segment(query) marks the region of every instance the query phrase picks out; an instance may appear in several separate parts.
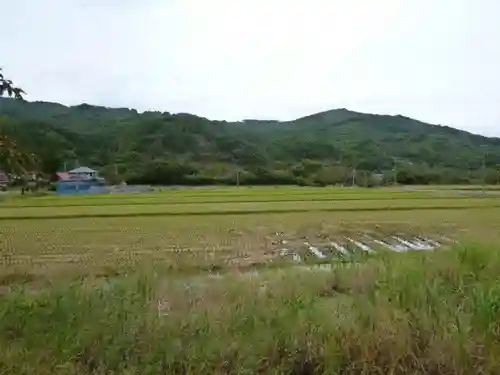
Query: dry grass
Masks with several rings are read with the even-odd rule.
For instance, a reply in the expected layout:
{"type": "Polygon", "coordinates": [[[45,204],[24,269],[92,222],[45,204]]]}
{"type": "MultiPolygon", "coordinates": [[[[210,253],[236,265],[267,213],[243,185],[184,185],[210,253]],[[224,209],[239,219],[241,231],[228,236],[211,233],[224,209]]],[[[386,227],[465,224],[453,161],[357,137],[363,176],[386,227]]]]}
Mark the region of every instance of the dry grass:
{"type": "Polygon", "coordinates": [[[181,271],[186,268],[191,271],[226,268],[244,268],[266,264],[277,258],[277,232],[291,240],[302,242],[306,239],[319,244],[325,238],[333,238],[346,234],[354,235],[374,231],[381,233],[399,231],[409,233],[445,233],[453,237],[468,239],[480,238],[494,242],[500,238],[499,210],[485,210],[372,212],[322,213],[298,213],[212,216],[98,218],[6,221],[0,230],[0,274],[29,274],[52,278],[78,277],[91,273],[113,274],[124,268],[132,268],[142,263],[162,264],[167,268],[181,271]]]}
{"type": "MultiPolygon", "coordinates": [[[[500,208],[479,209],[321,212],[196,215],[145,217],[86,218],[3,220],[0,230],[0,374],[330,374],[499,374],[500,337],[498,333],[500,248],[500,208]],[[330,271],[294,267],[278,258],[278,239],[283,236],[292,241],[314,243],[344,235],[354,235],[371,232],[442,233],[471,244],[478,239],[483,243],[430,253],[402,254],[382,253],[375,257],[356,257],[342,263],[334,263],[330,271]]],[[[104,197],[79,198],[91,202],[85,210],[110,210],[95,203],[104,197]]],[[[375,206],[381,202],[356,200],[337,204],[375,206]]],[[[66,206],[51,209],[80,213],[81,207],[66,206]]],[[[413,200],[412,205],[427,204],[425,199],[413,200]]],[[[392,204],[408,204],[409,199],[395,200],[392,204]]],[[[277,202],[294,208],[298,202],[277,202]]],[[[47,207],[29,207],[25,210],[47,210],[47,207]]],[[[157,209],[140,203],[140,209],[157,209]]],[[[485,198],[481,204],[494,205],[485,198]]]]}
{"type": "Polygon", "coordinates": [[[500,369],[497,358],[500,353],[500,340],[497,317],[500,311],[498,295],[500,254],[495,248],[470,246],[435,253],[389,254],[359,264],[339,265],[330,271],[305,272],[291,268],[244,275],[231,273],[219,278],[173,277],[152,268],[124,276],[118,276],[106,282],[88,278],[83,281],[58,286],[33,294],[17,290],[0,300],[0,372],[22,374],[321,374],[497,374],[500,369]]]}

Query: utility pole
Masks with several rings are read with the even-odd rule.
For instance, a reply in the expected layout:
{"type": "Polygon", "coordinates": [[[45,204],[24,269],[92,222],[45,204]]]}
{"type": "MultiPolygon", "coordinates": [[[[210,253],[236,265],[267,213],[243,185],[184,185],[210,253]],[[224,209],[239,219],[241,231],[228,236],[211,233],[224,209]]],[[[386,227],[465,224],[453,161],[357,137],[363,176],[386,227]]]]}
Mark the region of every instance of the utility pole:
{"type": "Polygon", "coordinates": [[[486,160],[485,162],[486,156],[486,151],[483,151],[482,164],[482,191],[483,197],[485,194],[486,175],[486,160]]]}
{"type": "Polygon", "coordinates": [[[241,171],[237,170],[236,175],[236,184],[239,189],[240,184],[240,180],[239,176],[240,172],[241,171]]]}
{"type": "Polygon", "coordinates": [[[396,185],[397,185],[397,166],[395,158],[393,156],[393,184],[396,185]]]}
{"type": "Polygon", "coordinates": [[[352,177],[352,187],[354,187],[356,182],[356,157],[354,154],[353,160],[352,177]]]}

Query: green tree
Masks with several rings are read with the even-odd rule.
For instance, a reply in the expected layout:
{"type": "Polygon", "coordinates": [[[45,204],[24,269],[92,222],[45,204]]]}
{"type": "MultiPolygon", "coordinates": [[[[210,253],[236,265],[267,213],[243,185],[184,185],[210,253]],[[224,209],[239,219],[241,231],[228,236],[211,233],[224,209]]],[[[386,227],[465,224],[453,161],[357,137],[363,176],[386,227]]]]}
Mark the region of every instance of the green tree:
{"type": "Polygon", "coordinates": [[[36,155],[26,152],[19,148],[16,141],[5,135],[0,135],[0,165],[7,173],[19,176],[27,174],[36,164],[36,155]]]}
{"type": "MultiPolygon", "coordinates": [[[[36,171],[37,159],[34,154],[22,149],[15,140],[5,134],[0,134],[0,168],[6,171],[11,177],[15,177],[21,184],[23,194],[24,192],[24,188],[28,181],[33,179],[34,172],[36,171]]],[[[5,78],[2,69],[0,69],[0,97],[6,95],[22,101],[24,92],[21,88],[15,86],[12,81],[5,78]]]]}
{"type": "MultiPolygon", "coordinates": [[[[312,185],[351,184],[353,167],[356,171],[355,182],[366,185],[372,173],[385,175],[385,182],[393,181],[394,160],[397,160],[398,183],[406,184],[463,183],[482,182],[484,178],[493,183],[498,180],[493,172],[485,175],[484,170],[495,169],[500,163],[500,139],[484,137],[445,127],[426,124],[406,117],[365,114],[342,110],[333,110],[286,122],[256,120],[236,122],[212,121],[195,115],[154,112],[141,113],[129,108],[109,108],[85,104],[69,107],[57,103],[37,102],[0,98],[0,133],[15,141],[17,150],[37,155],[39,161],[38,170],[50,175],[64,166],[88,165],[96,169],[111,180],[142,184],[235,184],[238,176],[239,184],[291,184],[312,185]]],[[[3,165],[19,165],[25,161],[16,162],[15,152],[5,153],[3,165]]],[[[4,88],[2,93],[15,97],[15,91],[4,88]]],[[[13,147],[14,143],[3,142],[13,147]]]]}
{"type": "Polygon", "coordinates": [[[17,98],[15,99],[23,100],[23,95],[26,93],[20,88],[15,86],[12,81],[5,78],[3,72],[2,68],[0,68],[0,97],[4,95],[5,94],[7,94],[7,96],[17,98]]]}

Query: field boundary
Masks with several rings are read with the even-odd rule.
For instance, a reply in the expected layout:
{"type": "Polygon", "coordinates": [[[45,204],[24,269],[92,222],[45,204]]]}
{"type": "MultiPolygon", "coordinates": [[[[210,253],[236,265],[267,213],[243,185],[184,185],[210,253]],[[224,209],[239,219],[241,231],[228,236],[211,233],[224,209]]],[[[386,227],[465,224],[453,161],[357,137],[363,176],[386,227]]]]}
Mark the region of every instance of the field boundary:
{"type": "MultiPolygon", "coordinates": [[[[158,204],[174,204],[178,205],[189,204],[210,204],[233,203],[254,203],[301,202],[357,201],[382,201],[398,199],[419,200],[440,200],[444,197],[429,194],[427,195],[415,195],[406,193],[408,196],[367,196],[348,195],[344,194],[339,196],[309,197],[302,195],[292,198],[276,199],[280,195],[270,196],[265,196],[266,200],[258,196],[254,199],[238,199],[196,200],[190,200],[183,196],[184,200],[171,199],[160,199],[156,197],[147,197],[141,201],[135,201],[127,202],[128,197],[120,201],[114,201],[111,198],[109,201],[93,200],[92,203],[84,202],[68,203],[61,201],[61,204],[52,204],[53,200],[42,204],[15,204],[11,203],[0,205],[0,209],[25,208],[67,207],[82,207],[105,206],[140,206],[158,204]]],[[[452,199],[469,199],[471,196],[453,196],[452,199]]]]}
{"type": "Polygon", "coordinates": [[[418,211],[441,210],[483,209],[484,210],[500,208],[500,200],[499,203],[487,206],[483,205],[471,205],[453,206],[445,205],[425,206],[421,207],[417,206],[399,207],[343,207],[337,208],[333,207],[329,208],[296,208],[261,210],[236,210],[177,212],[148,212],[128,213],[72,214],[48,215],[0,216],[0,221],[12,220],[61,219],[99,218],[140,217],[182,216],[210,216],[233,215],[270,214],[288,213],[325,212],[352,212],[401,211],[418,211]]]}

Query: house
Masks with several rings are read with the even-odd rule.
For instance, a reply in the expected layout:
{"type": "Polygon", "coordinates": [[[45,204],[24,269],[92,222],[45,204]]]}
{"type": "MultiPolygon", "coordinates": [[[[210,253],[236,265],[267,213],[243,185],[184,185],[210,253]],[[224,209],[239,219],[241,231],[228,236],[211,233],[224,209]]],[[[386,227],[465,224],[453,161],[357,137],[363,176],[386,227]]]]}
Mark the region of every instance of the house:
{"type": "Polygon", "coordinates": [[[86,167],[79,167],[74,169],[67,172],[71,179],[76,180],[89,180],[98,179],[98,172],[90,168],[86,167]]]}
{"type": "Polygon", "coordinates": [[[57,190],[58,194],[63,195],[88,194],[95,194],[102,193],[106,190],[104,187],[105,183],[104,179],[99,177],[97,171],[87,167],[80,167],[67,172],[60,172],[56,173],[57,183],[57,190]]]}
{"type": "Polygon", "coordinates": [[[8,176],[5,172],[0,170],[0,189],[4,189],[8,186],[10,181],[8,176]]]}

